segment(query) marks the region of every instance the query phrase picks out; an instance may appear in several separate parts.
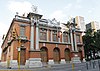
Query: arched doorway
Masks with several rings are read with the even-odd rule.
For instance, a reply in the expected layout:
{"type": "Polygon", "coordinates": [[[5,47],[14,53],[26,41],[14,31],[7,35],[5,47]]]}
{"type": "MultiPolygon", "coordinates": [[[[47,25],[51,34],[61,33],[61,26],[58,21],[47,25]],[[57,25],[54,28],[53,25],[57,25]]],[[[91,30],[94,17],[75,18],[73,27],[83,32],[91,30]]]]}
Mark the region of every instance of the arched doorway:
{"type": "Polygon", "coordinates": [[[81,62],[83,60],[82,51],[83,50],[79,50],[79,55],[81,62]]]}
{"type": "Polygon", "coordinates": [[[70,62],[71,58],[70,55],[70,51],[67,47],[65,50],[65,60],[66,62],[70,62]]]}
{"type": "Polygon", "coordinates": [[[39,50],[41,50],[41,60],[43,63],[47,63],[48,61],[48,49],[45,47],[43,47],[39,50]]]}
{"type": "Polygon", "coordinates": [[[61,62],[60,61],[60,52],[59,48],[54,48],[53,53],[54,62],[57,63],[61,62]]]}

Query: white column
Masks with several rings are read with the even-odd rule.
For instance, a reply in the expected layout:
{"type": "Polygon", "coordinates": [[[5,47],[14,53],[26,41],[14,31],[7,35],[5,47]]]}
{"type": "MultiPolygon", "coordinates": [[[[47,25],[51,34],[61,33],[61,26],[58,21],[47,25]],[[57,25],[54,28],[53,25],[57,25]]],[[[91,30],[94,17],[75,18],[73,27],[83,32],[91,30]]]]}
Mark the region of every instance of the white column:
{"type": "Polygon", "coordinates": [[[29,60],[26,60],[25,64],[25,68],[28,68],[29,64],[29,60]]]}
{"type": "Polygon", "coordinates": [[[74,51],[73,40],[73,34],[71,29],[70,35],[71,33],[70,37],[71,35],[71,41],[72,51],[74,51]]]}
{"type": "Polygon", "coordinates": [[[65,59],[61,59],[60,64],[66,64],[66,63],[65,59]]]}
{"type": "Polygon", "coordinates": [[[49,33],[47,29],[47,41],[49,41],[49,33]]]}
{"type": "Polygon", "coordinates": [[[62,42],[64,42],[63,39],[63,31],[62,34],[62,42]]]}
{"type": "Polygon", "coordinates": [[[51,32],[51,41],[53,41],[52,36],[52,29],[51,32]]]}
{"type": "Polygon", "coordinates": [[[54,60],[53,59],[49,59],[48,63],[49,65],[53,65],[54,64],[54,60]]]}
{"type": "Polygon", "coordinates": [[[76,36],[75,31],[74,33],[74,39],[75,47],[75,51],[78,51],[77,47],[76,36]]]}
{"type": "Polygon", "coordinates": [[[68,32],[68,43],[70,43],[70,37],[68,32]]]}
{"type": "Polygon", "coordinates": [[[46,46],[45,42],[44,44],[43,42],[43,46],[46,46]]]}
{"type": "Polygon", "coordinates": [[[39,50],[39,23],[37,21],[36,26],[36,50],[39,50]]]}
{"type": "Polygon", "coordinates": [[[58,42],[60,42],[60,36],[58,39],[58,42]]]}
{"type": "Polygon", "coordinates": [[[58,42],[60,42],[60,35],[59,37],[60,32],[58,32],[57,39],[58,37],[58,42]]]}
{"type": "Polygon", "coordinates": [[[30,40],[30,50],[34,50],[34,25],[33,18],[31,18],[31,27],[30,40]]]}
{"type": "Polygon", "coordinates": [[[56,47],[58,47],[58,44],[56,44],[56,47]]]}

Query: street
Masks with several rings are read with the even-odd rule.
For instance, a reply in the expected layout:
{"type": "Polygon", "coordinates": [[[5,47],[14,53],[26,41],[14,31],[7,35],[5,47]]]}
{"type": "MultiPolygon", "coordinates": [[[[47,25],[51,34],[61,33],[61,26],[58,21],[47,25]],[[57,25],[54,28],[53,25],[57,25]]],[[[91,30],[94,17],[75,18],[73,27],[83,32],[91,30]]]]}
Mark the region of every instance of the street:
{"type": "MultiPolygon", "coordinates": [[[[52,65],[45,67],[39,68],[35,68],[31,69],[30,67],[30,69],[26,68],[21,68],[20,71],[95,71],[100,71],[100,63],[99,65],[100,62],[97,60],[93,61],[95,60],[91,61],[82,63],[71,64],[73,63],[63,64],[58,64],[52,65]]],[[[0,70],[5,71],[5,70],[8,71],[13,71],[14,70],[19,71],[18,69],[8,69],[1,66],[3,65],[0,65],[0,70]]]]}

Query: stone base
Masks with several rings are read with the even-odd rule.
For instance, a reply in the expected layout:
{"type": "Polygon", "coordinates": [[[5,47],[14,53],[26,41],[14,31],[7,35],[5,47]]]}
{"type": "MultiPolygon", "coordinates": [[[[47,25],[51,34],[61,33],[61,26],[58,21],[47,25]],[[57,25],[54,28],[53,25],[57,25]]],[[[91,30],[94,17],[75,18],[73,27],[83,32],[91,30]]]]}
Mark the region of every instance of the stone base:
{"type": "Polygon", "coordinates": [[[26,60],[25,67],[25,68],[29,68],[29,60],[26,60]]]}
{"type": "Polygon", "coordinates": [[[81,63],[80,58],[81,57],[76,57],[78,56],[74,57],[71,59],[71,63],[81,63]]]}
{"type": "Polygon", "coordinates": [[[29,58],[29,68],[39,67],[43,67],[42,66],[41,58],[29,58]]]}
{"type": "Polygon", "coordinates": [[[66,63],[65,59],[61,59],[60,65],[61,64],[66,64],[66,63]]]}
{"type": "Polygon", "coordinates": [[[54,60],[52,59],[48,61],[49,66],[50,65],[53,65],[54,64],[54,60]]]}
{"type": "Polygon", "coordinates": [[[10,62],[9,67],[14,68],[18,68],[18,64],[17,60],[10,60],[10,62]]]}
{"type": "Polygon", "coordinates": [[[86,62],[85,58],[83,58],[83,62],[86,62]]]}
{"type": "Polygon", "coordinates": [[[5,68],[7,68],[7,61],[3,62],[0,62],[0,65],[5,68]]]}

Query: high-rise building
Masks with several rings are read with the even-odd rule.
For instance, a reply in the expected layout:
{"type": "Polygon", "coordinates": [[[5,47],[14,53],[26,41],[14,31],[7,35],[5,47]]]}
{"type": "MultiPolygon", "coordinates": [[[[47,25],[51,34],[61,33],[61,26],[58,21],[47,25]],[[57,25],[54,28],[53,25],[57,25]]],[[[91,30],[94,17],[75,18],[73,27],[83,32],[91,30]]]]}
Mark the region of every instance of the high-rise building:
{"type": "Polygon", "coordinates": [[[85,25],[84,17],[80,16],[76,16],[75,19],[75,23],[77,24],[76,28],[80,29],[81,31],[85,31],[86,30],[85,25]]]}
{"type": "Polygon", "coordinates": [[[86,25],[86,30],[91,29],[95,31],[95,32],[100,29],[99,22],[95,21],[93,21],[87,24],[86,25]]]}
{"type": "Polygon", "coordinates": [[[82,32],[81,32],[77,30],[72,32],[69,30],[71,32],[66,31],[66,29],[62,31],[61,32],[62,27],[60,27],[60,23],[55,19],[50,20],[48,19],[42,19],[42,15],[35,13],[29,13],[26,18],[22,16],[16,15],[14,19],[13,19],[6,36],[3,42],[1,47],[2,49],[1,63],[5,63],[4,64],[9,66],[13,68],[18,66],[18,64],[23,65],[30,68],[35,67],[42,67],[44,63],[45,64],[52,64],[59,63],[57,64],[70,62],[74,59],[76,59],[72,57],[78,57],[80,61],[83,61],[84,56],[84,52],[82,40],[82,32]],[[71,38],[72,37],[74,38],[71,38]]]}

